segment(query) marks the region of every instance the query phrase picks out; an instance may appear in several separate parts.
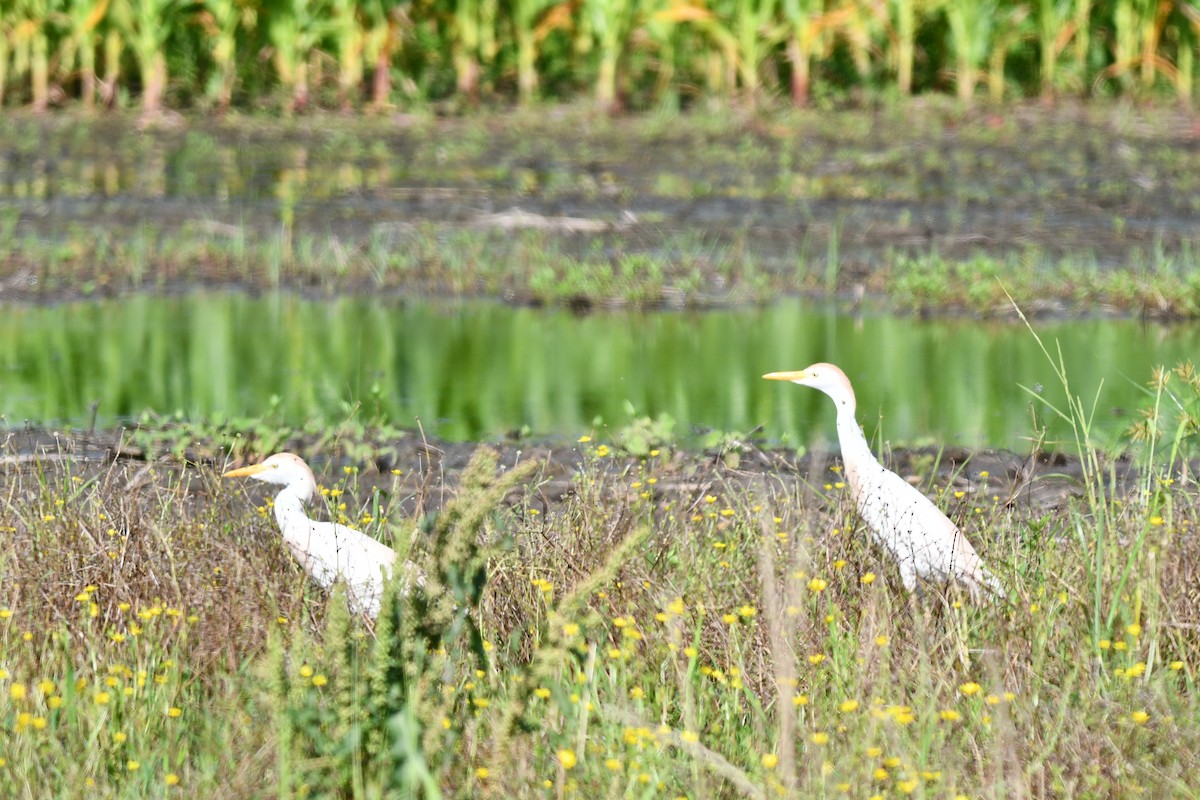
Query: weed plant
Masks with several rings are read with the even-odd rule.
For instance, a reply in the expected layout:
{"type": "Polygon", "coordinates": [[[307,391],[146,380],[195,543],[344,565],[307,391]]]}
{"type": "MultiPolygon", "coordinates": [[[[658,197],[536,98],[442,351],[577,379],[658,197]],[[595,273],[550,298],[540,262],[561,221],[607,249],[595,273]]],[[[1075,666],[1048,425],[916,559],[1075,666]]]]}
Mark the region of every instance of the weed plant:
{"type": "Polygon", "coordinates": [[[304,288],[329,294],[399,292],[455,297],[502,297],[513,303],[581,308],[701,308],[739,304],[764,304],[784,293],[831,298],[854,292],[903,312],[960,311],[990,316],[1009,314],[1002,281],[1017,301],[1033,309],[1092,308],[1171,319],[1200,317],[1196,276],[1183,270],[1183,259],[1157,249],[1131,252],[1125,268],[1102,267],[1094,260],[1075,255],[1053,258],[1035,246],[1016,253],[979,254],[965,260],[929,253],[886,252],[878,255],[879,263],[867,274],[842,269],[836,238],[830,238],[827,258],[819,264],[760,259],[745,233],[728,242],[693,242],[682,248],[641,247],[633,238],[595,239],[581,256],[553,234],[538,231],[511,235],[441,227],[426,223],[402,241],[361,240],[352,235],[306,233],[256,237],[246,227],[235,237],[213,239],[186,231],[164,232],[144,225],[132,239],[109,231],[74,231],[75,243],[50,242],[0,226],[0,248],[16,271],[35,271],[39,278],[13,287],[14,296],[30,299],[105,296],[127,291],[167,291],[178,282],[227,287],[231,282],[257,289],[304,288]],[[85,235],[97,249],[85,250],[80,243],[85,235]]]}

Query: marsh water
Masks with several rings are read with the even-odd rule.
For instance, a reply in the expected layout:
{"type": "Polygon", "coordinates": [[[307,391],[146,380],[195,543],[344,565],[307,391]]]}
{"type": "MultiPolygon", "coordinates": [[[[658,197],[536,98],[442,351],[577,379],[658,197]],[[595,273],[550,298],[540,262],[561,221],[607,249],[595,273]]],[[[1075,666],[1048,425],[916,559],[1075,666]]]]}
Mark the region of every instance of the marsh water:
{"type": "MultiPolygon", "coordinates": [[[[265,295],[204,292],[175,297],[142,296],[47,306],[9,305],[0,313],[0,396],[9,426],[31,421],[89,425],[94,404],[99,425],[135,418],[145,409],[203,419],[266,416],[297,427],[309,419],[344,420],[352,414],[410,427],[418,417],[427,431],[452,440],[488,438],[522,430],[536,436],[606,435],[641,416],[671,415],[682,438],[707,430],[746,432],[760,425],[769,440],[796,444],[829,443],[834,437],[832,405],[811,389],[760,380],[763,373],[828,360],[842,364],[858,388],[860,419],[868,433],[895,444],[939,443],[1024,449],[1034,429],[1029,388],[1061,408],[1063,391],[1033,336],[1021,325],[958,319],[926,321],[910,316],[851,315],[797,301],[784,301],[768,308],[696,312],[606,312],[583,315],[484,302],[393,301],[365,298],[310,300],[289,292],[265,295]]],[[[1143,387],[1155,363],[1171,365],[1198,352],[1200,327],[1149,327],[1134,321],[1077,320],[1034,323],[1049,348],[1061,348],[1074,390],[1090,402],[1098,394],[1096,425],[1102,441],[1114,442],[1146,399],[1143,387]]],[[[1066,435],[1067,429],[1045,410],[1038,413],[1053,437],[1066,435]]]]}
{"type": "MultiPolygon", "coordinates": [[[[249,120],[143,131],[114,115],[85,123],[58,116],[0,122],[0,291],[51,305],[8,304],[0,317],[0,411],[8,425],[60,423],[83,427],[137,419],[144,411],[202,419],[269,418],[289,424],[360,416],[464,441],[518,432],[567,437],[619,429],[638,417],[670,415],[682,439],[701,431],[760,432],[770,441],[806,444],[833,439],[833,415],[827,399],[808,389],[762,381],[761,374],[828,359],[844,366],[859,391],[859,417],[870,436],[900,444],[940,443],[1022,449],[1043,424],[1053,441],[1068,430],[1032,393],[1062,407],[1063,390],[1032,334],[1019,324],[846,312],[787,298],[765,307],[686,311],[573,313],[483,301],[421,301],[406,287],[377,298],[371,281],[344,284],[337,271],[346,251],[395,260],[412,242],[399,232],[418,226],[434,242],[465,235],[472,246],[440,252],[435,293],[508,295],[503,279],[482,287],[453,258],[504,261],[495,250],[511,234],[509,209],[530,212],[543,241],[511,258],[536,261],[542,245],[561,254],[589,253],[605,264],[636,252],[653,264],[681,262],[720,306],[723,286],[751,282],[754,269],[790,274],[801,267],[863,275],[901,251],[964,260],[1016,251],[1035,266],[1051,254],[1083,254],[1101,268],[1126,268],[1147,252],[1191,266],[1199,237],[1189,121],[1076,111],[1057,116],[1030,106],[1001,115],[854,113],[799,115],[773,125],[752,119],[710,125],[702,119],[614,120],[541,114],[522,120],[249,120]],[[239,250],[278,235],[288,230],[286,257],[306,260],[289,235],[327,235],[325,256],[284,278],[249,274],[264,268],[239,250]],[[214,284],[293,289],[273,294],[213,291],[214,284]],[[121,295],[121,287],[178,290],[178,296],[121,295]],[[327,294],[358,292],[356,297],[304,299],[313,281],[327,294]],[[88,294],[118,297],[65,303],[88,294]],[[197,281],[192,264],[211,265],[197,281]]],[[[1114,444],[1142,406],[1151,369],[1195,356],[1200,328],[1087,318],[1035,324],[1054,354],[1060,346],[1074,391],[1095,404],[1099,442],[1114,444]]]]}
{"type": "MultiPolygon", "coordinates": [[[[584,220],[621,230],[620,248],[661,255],[696,237],[711,243],[732,243],[763,268],[793,270],[797,257],[824,256],[832,233],[848,266],[884,257],[890,250],[935,247],[948,258],[1036,249],[1039,256],[1068,253],[1120,268],[1152,246],[1168,255],[1194,248],[1200,171],[1194,167],[1194,122],[1185,114],[1079,107],[1054,111],[1030,104],[998,113],[949,109],[815,111],[774,120],[715,115],[615,118],[567,112],[462,120],[400,115],[393,119],[332,118],[199,120],[181,126],[144,130],[117,114],[80,121],[69,116],[13,117],[0,123],[0,209],[17,215],[17,230],[70,243],[93,229],[219,232],[240,229],[249,240],[284,225],[313,234],[336,234],[347,242],[376,240],[396,227],[427,223],[447,229],[496,226],[495,214],[513,210],[584,220]]],[[[593,238],[573,230],[561,245],[568,252],[588,252],[593,238]]]]}

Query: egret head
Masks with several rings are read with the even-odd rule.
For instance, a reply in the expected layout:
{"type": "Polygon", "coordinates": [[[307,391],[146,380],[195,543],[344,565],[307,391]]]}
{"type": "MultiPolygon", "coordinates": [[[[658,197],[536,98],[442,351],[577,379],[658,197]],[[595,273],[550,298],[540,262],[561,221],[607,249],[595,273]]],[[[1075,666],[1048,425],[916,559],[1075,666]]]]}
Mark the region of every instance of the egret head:
{"type": "Polygon", "coordinates": [[[285,452],[270,456],[261,463],[226,472],[222,477],[251,477],[257,480],[276,485],[300,488],[303,499],[311,499],[317,488],[315,477],[308,465],[297,455],[285,452]]]}
{"type": "Polygon", "coordinates": [[[855,409],[855,395],[849,380],[841,369],[835,365],[827,363],[816,363],[802,370],[769,373],[763,376],[764,379],[788,381],[818,389],[832,398],[839,407],[847,407],[852,413],[855,409]]]}

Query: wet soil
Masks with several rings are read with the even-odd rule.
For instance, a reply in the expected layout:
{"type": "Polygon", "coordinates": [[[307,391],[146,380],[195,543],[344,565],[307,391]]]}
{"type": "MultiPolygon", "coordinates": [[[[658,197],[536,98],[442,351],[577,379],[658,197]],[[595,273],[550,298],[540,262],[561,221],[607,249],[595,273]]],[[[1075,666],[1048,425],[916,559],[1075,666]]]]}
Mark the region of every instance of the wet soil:
{"type": "MultiPolygon", "coordinates": [[[[157,264],[155,251],[165,241],[238,242],[276,236],[282,227],[307,235],[332,237],[334,250],[403,249],[426,237],[478,236],[486,250],[514,235],[536,233],[541,249],[573,258],[597,257],[617,263],[632,253],[685,262],[680,268],[709,296],[743,303],[748,295],[726,292],[748,269],[760,275],[793,276],[803,264],[820,276],[822,262],[836,255],[838,289],[888,294],[889,288],[874,277],[898,256],[932,254],[954,261],[1019,254],[1034,263],[1072,257],[1102,269],[1127,268],[1155,259],[1189,258],[1200,239],[1200,122],[1182,111],[1097,105],[1023,106],[968,109],[931,99],[896,108],[703,118],[653,117],[614,119],[569,109],[462,119],[397,116],[390,119],[196,120],[161,130],[141,130],[130,120],[15,117],[6,121],[6,145],[0,149],[0,210],[14,216],[16,234],[64,244],[59,267],[97,230],[116,241],[153,229],[139,279],[88,274],[89,292],[111,293],[136,286],[177,291],[198,284],[311,289],[318,280],[300,270],[271,275],[198,247],[181,263],[157,264]]],[[[80,282],[54,279],[54,265],[31,263],[19,249],[0,255],[0,282],[5,297],[50,300],[79,295],[80,282]]],[[[495,294],[514,303],[534,299],[518,285],[449,280],[442,270],[416,268],[388,289],[458,294],[495,294]]],[[[322,291],[371,292],[380,290],[380,275],[351,269],[322,291]]]]}
{"type": "MultiPolygon", "coordinates": [[[[886,453],[885,463],[916,486],[957,495],[949,504],[965,515],[976,505],[991,507],[998,503],[1015,512],[1038,515],[1062,508],[1082,493],[1083,473],[1079,459],[1059,452],[1019,454],[1002,450],[912,448],[886,453]]],[[[828,492],[830,484],[840,480],[838,453],[763,449],[755,441],[744,441],[724,450],[663,450],[652,458],[656,483],[631,492],[652,488],[656,501],[690,509],[702,507],[704,497],[715,493],[732,498],[764,481],[788,493],[828,492]]],[[[181,471],[208,471],[210,477],[259,458],[233,458],[213,443],[195,442],[180,457],[130,444],[129,430],[122,428],[80,434],[30,428],[6,433],[0,471],[37,469],[39,464],[69,462],[76,472],[96,471],[114,463],[123,464],[127,491],[134,491],[181,471]]],[[[355,468],[357,493],[366,497],[376,489],[403,499],[404,511],[418,515],[436,510],[456,491],[461,473],[480,443],[434,440],[415,431],[385,443],[388,455],[361,462],[336,449],[314,450],[313,443],[297,437],[280,447],[305,456],[323,482],[331,485],[345,478],[344,466],[355,468]]],[[[544,514],[561,508],[575,492],[577,474],[584,468],[632,482],[646,459],[611,451],[601,456],[589,443],[494,441],[481,444],[497,450],[503,467],[531,459],[544,465],[528,505],[544,514]]],[[[1136,489],[1137,471],[1130,459],[1103,459],[1103,468],[1118,495],[1136,489]]],[[[193,482],[193,491],[207,491],[210,480],[193,482]]]]}

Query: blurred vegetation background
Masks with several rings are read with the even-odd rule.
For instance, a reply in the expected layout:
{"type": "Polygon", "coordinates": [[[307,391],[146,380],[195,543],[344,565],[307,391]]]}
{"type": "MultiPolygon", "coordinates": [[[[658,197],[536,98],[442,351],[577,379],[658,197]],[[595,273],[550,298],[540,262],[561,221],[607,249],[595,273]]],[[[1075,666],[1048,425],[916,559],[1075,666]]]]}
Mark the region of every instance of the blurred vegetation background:
{"type": "Polygon", "coordinates": [[[753,103],[776,99],[806,105],[935,92],[971,99],[1094,97],[1174,98],[1187,105],[1195,99],[1196,54],[1200,35],[1200,3],[1181,0],[571,0],[10,0],[0,0],[0,107],[42,110],[62,105],[137,107],[152,115],[166,109],[297,111],[309,107],[382,110],[448,102],[452,109],[478,102],[570,101],[589,97],[606,110],[682,107],[699,102],[753,103]]]}

